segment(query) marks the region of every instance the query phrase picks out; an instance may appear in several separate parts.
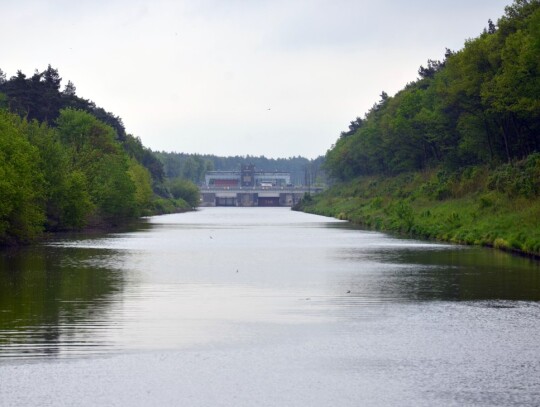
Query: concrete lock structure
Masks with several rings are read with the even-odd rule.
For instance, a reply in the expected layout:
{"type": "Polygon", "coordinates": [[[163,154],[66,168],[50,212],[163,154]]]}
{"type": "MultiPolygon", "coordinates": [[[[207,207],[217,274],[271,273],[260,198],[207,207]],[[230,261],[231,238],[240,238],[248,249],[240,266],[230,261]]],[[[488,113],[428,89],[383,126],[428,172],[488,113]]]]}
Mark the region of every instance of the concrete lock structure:
{"type": "Polygon", "coordinates": [[[298,203],[306,193],[314,194],[322,191],[322,188],[317,188],[302,186],[294,186],[290,183],[291,177],[289,172],[270,172],[256,171],[254,165],[242,165],[241,171],[212,171],[207,173],[205,177],[205,185],[200,188],[201,201],[200,206],[224,206],[257,207],[279,206],[290,207],[298,203]]]}
{"type": "Polygon", "coordinates": [[[205,177],[205,186],[218,188],[229,187],[235,188],[240,187],[244,188],[251,187],[278,187],[291,186],[291,177],[289,172],[273,172],[255,171],[254,165],[251,164],[242,166],[240,171],[209,171],[205,177]]]}

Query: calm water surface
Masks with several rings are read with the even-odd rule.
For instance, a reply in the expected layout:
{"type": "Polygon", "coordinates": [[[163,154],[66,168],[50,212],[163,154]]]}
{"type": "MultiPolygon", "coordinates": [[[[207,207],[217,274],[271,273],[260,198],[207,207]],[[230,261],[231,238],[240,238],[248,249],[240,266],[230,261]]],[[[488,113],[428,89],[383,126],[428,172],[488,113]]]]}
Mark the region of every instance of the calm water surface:
{"type": "Polygon", "coordinates": [[[285,208],[207,208],[196,212],[152,218],[133,231],[103,236],[61,238],[43,245],[0,254],[0,399],[8,405],[154,405],[469,405],[540,405],[540,268],[538,262],[489,250],[393,238],[384,234],[362,231],[337,220],[293,212],[285,208]]]}

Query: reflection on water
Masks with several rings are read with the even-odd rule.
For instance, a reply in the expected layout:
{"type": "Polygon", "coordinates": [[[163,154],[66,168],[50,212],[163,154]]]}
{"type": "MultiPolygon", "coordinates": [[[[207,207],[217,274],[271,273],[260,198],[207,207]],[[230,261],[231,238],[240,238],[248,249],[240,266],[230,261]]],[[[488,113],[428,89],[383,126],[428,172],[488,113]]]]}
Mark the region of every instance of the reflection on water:
{"type": "MultiPolygon", "coordinates": [[[[540,301],[540,264],[535,260],[518,257],[501,252],[475,247],[440,246],[420,244],[400,245],[399,241],[394,245],[381,245],[377,243],[357,248],[341,250],[338,255],[341,259],[347,259],[352,263],[363,264],[367,261],[374,263],[372,276],[375,285],[392,299],[401,298],[405,300],[440,300],[447,301],[464,300],[468,301],[493,300],[540,301]]],[[[357,274],[359,289],[365,286],[366,275],[357,274]]]]}
{"type": "MultiPolygon", "coordinates": [[[[0,356],[16,356],[57,355],[61,349],[65,352],[76,352],[80,349],[91,353],[95,348],[108,345],[99,334],[105,317],[109,310],[109,304],[123,287],[122,272],[92,265],[94,259],[104,256],[104,251],[95,249],[83,250],[69,250],[39,246],[4,252],[0,258],[0,356]]],[[[109,252],[106,256],[115,256],[109,252]]]]}
{"type": "Polygon", "coordinates": [[[394,238],[382,234],[358,230],[343,222],[294,212],[281,208],[209,208],[193,213],[156,217],[127,232],[91,237],[78,236],[66,237],[41,246],[5,252],[0,255],[0,357],[11,358],[54,356],[63,357],[142,349],[175,349],[208,343],[229,343],[266,341],[283,331],[289,334],[299,326],[304,330],[345,320],[351,322],[364,318],[379,319],[405,305],[440,304],[445,302],[468,301],[472,307],[503,308],[540,300],[540,269],[537,262],[490,250],[430,243],[394,238]]]}

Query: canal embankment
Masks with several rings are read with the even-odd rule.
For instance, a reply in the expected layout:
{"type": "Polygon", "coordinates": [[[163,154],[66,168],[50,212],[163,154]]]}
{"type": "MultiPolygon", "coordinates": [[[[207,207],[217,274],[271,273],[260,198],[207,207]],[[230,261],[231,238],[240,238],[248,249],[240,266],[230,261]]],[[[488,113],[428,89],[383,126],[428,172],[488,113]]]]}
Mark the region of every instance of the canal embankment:
{"type": "Polygon", "coordinates": [[[392,232],[425,239],[472,245],[486,246],[533,257],[540,258],[540,178],[534,175],[538,172],[540,160],[532,157],[524,162],[504,165],[494,170],[487,167],[476,167],[452,174],[439,170],[402,174],[394,177],[372,176],[360,177],[347,183],[339,184],[319,195],[306,197],[295,209],[310,213],[328,216],[350,221],[367,229],[392,232]]]}

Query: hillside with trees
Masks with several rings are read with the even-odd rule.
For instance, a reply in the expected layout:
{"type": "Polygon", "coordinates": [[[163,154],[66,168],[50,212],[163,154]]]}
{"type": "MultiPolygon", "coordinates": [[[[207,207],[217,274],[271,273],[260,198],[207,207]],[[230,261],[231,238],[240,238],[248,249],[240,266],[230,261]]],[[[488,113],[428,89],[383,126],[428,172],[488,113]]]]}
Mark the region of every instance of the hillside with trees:
{"type": "Polygon", "coordinates": [[[326,154],[325,169],[336,185],[322,197],[305,200],[302,207],[306,210],[345,218],[375,229],[394,230],[430,238],[493,246],[538,255],[540,251],[540,105],[540,2],[536,0],[515,0],[495,25],[491,20],[479,37],[467,40],[462,50],[456,51],[447,50],[443,61],[430,60],[419,69],[419,78],[393,96],[383,92],[379,101],[362,117],[356,118],[326,154]]]}
{"type": "Polygon", "coordinates": [[[144,215],[192,207],[182,200],[173,200],[164,183],[163,166],[148,148],[144,147],[139,139],[127,133],[121,119],[87,100],[76,96],[74,86],[71,82],[60,92],[61,79],[57,71],[49,66],[44,72],[37,72],[29,79],[20,71],[9,79],[0,71],[0,246],[33,241],[43,233],[94,227],[106,228],[123,224],[144,215]]]}

